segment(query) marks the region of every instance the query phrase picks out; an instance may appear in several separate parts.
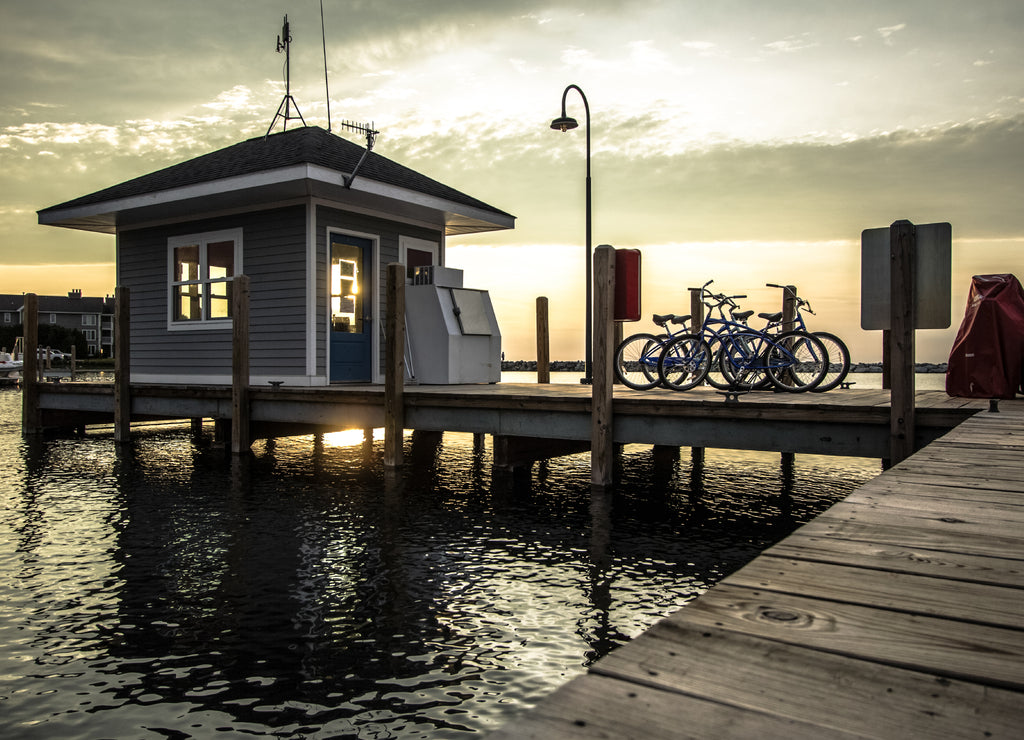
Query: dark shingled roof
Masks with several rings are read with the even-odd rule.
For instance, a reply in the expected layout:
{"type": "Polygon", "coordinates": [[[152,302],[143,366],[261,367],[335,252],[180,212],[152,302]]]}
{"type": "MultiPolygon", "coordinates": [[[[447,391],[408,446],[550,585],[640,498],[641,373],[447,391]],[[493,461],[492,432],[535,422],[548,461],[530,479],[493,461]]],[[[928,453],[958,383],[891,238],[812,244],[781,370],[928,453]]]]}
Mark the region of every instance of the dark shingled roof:
{"type": "MultiPolygon", "coordinates": [[[[196,158],[42,210],[38,214],[69,208],[95,204],[189,186],[237,176],[246,175],[302,164],[313,164],[343,173],[351,173],[365,151],[364,147],[339,137],[319,127],[307,126],[251,139],[196,158]]],[[[359,178],[364,178],[507,216],[511,215],[371,151],[357,174],[359,178]]]]}

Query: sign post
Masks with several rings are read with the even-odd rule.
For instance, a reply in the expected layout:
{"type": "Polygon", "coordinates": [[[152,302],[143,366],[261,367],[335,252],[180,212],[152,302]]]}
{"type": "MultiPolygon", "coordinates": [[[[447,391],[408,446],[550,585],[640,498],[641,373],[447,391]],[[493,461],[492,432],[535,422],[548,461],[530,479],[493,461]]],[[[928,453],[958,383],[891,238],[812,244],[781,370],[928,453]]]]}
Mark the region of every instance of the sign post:
{"type": "Polygon", "coordinates": [[[895,465],[913,454],[915,447],[915,329],[947,328],[950,323],[951,267],[951,228],[949,222],[917,226],[906,220],[899,220],[887,228],[865,230],[862,234],[862,291],[861,326],[868,330],[881,329],[886,340],[890,386],[890,465],[895,465]]]}

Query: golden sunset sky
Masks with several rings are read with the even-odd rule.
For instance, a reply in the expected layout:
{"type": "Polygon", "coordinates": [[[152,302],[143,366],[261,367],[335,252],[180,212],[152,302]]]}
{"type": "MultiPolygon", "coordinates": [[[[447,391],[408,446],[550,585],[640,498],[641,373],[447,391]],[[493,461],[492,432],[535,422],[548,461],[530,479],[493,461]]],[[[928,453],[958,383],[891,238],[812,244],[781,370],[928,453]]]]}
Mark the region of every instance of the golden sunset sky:
{"type": "MultiPolygon", "coordinates": [[[[881,333],[860,330],[860,231],[903,220],[952,223],[952,327],[918,332],[918,360],[944,362],[963,313],[971,274],[1024,272],[1024,8],[1020,0],[716,0],[548,0],[432,0],[428,2],[323,0],[332,119],[336,133],[341,119],[373,123],[381,132],[375,151],[517,216],[516,230],[449,239],[448,265],[464,269],[466,286],[491,290],[508,359],[533,359],[535,297],[550,298],[553,359],[582,358],[585,130],[551,131],[566,84],[584,89],[591,111],[594,243],[642,250],[644,312],[689,312],[688,288],[713,278],[716,289],[750,296],[742,304],[760,311],[777,310],[781,297],[763,283],[795,283],[817,311],[813,326],[842,334],[859,362],[880,359],[881,333]]],[[[328,127],[319,0],[35,0],[1,0],[3,80],[0,97],[0,292],[105,295],[114,291],[114,237],[37,225],[36,211],[266,132],[282,98],[284,55],[274,51],[285,13],[292,29],[292,92],[307,123],[328,127]]],[[[583,101],[572,92],[567,113],[584,122],[583,101]]],[[[626,326],[626,333],[651,329],[647,320],[626,326]]]]}

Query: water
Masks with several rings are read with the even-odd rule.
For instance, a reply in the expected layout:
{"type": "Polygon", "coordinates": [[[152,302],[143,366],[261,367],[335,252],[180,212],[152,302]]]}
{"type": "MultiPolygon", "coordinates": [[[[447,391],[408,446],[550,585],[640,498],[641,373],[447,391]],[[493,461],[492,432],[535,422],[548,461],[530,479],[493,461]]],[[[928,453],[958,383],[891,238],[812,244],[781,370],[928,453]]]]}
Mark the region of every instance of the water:
{"type": "Polygon", "coordinates": [[[248,465],[232,465],[230,456],[180,425],[139,428],[127,449],[117,449],[108,429],[72,439],[23,440],[20,434],[20,392],[0,389],[0,736],[8,738],[142,738],[239,737],[476,738],[510,720],[597,659],[678,608],[879,471],[878,460],[797,456],[793,471],[783,471],[778,455],[707,450],[702,475],[687,450],[669,466],[655,466],[650,448],[627,446],[612,499],[591,501],[588,455],[567,456],[536,467],[529,481],[492,474],[490,446],[476,450],[470,435],[446,434],[439,448],[406,437],[407,465],[396,481],[384,476],[382,441],[342,434],[259,442],[248,465]]]}

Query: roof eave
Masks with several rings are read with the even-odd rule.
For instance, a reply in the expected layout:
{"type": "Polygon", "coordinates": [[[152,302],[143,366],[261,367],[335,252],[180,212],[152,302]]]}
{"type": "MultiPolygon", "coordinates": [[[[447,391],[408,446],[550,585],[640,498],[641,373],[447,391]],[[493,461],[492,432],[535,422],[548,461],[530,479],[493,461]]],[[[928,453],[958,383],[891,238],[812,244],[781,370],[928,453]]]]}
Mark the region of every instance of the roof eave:
{"type": "Polygon", "coordinates": [[[398,204],[405,208],[411,207],[420,212],[434,214],[431,220],[444,225],[446,234],[465,234],[514,228],[514,217],[505,213],[475,207],[362,177],[355,179],[350,188],[345,187],[346,174],[324,167],[307,163],[150,193],[64,208],[49,208],[37,212],[39,224],[112,234],[122,227],[169,217],[179,217],[184,213],[200,214],[195,205],[201,203],[207,212],[217,208],[236,208],[246,203],[253,205],[303,196],[317,195],[344,203],[352,197],[373,200],[381,206],[398,204]]]}

